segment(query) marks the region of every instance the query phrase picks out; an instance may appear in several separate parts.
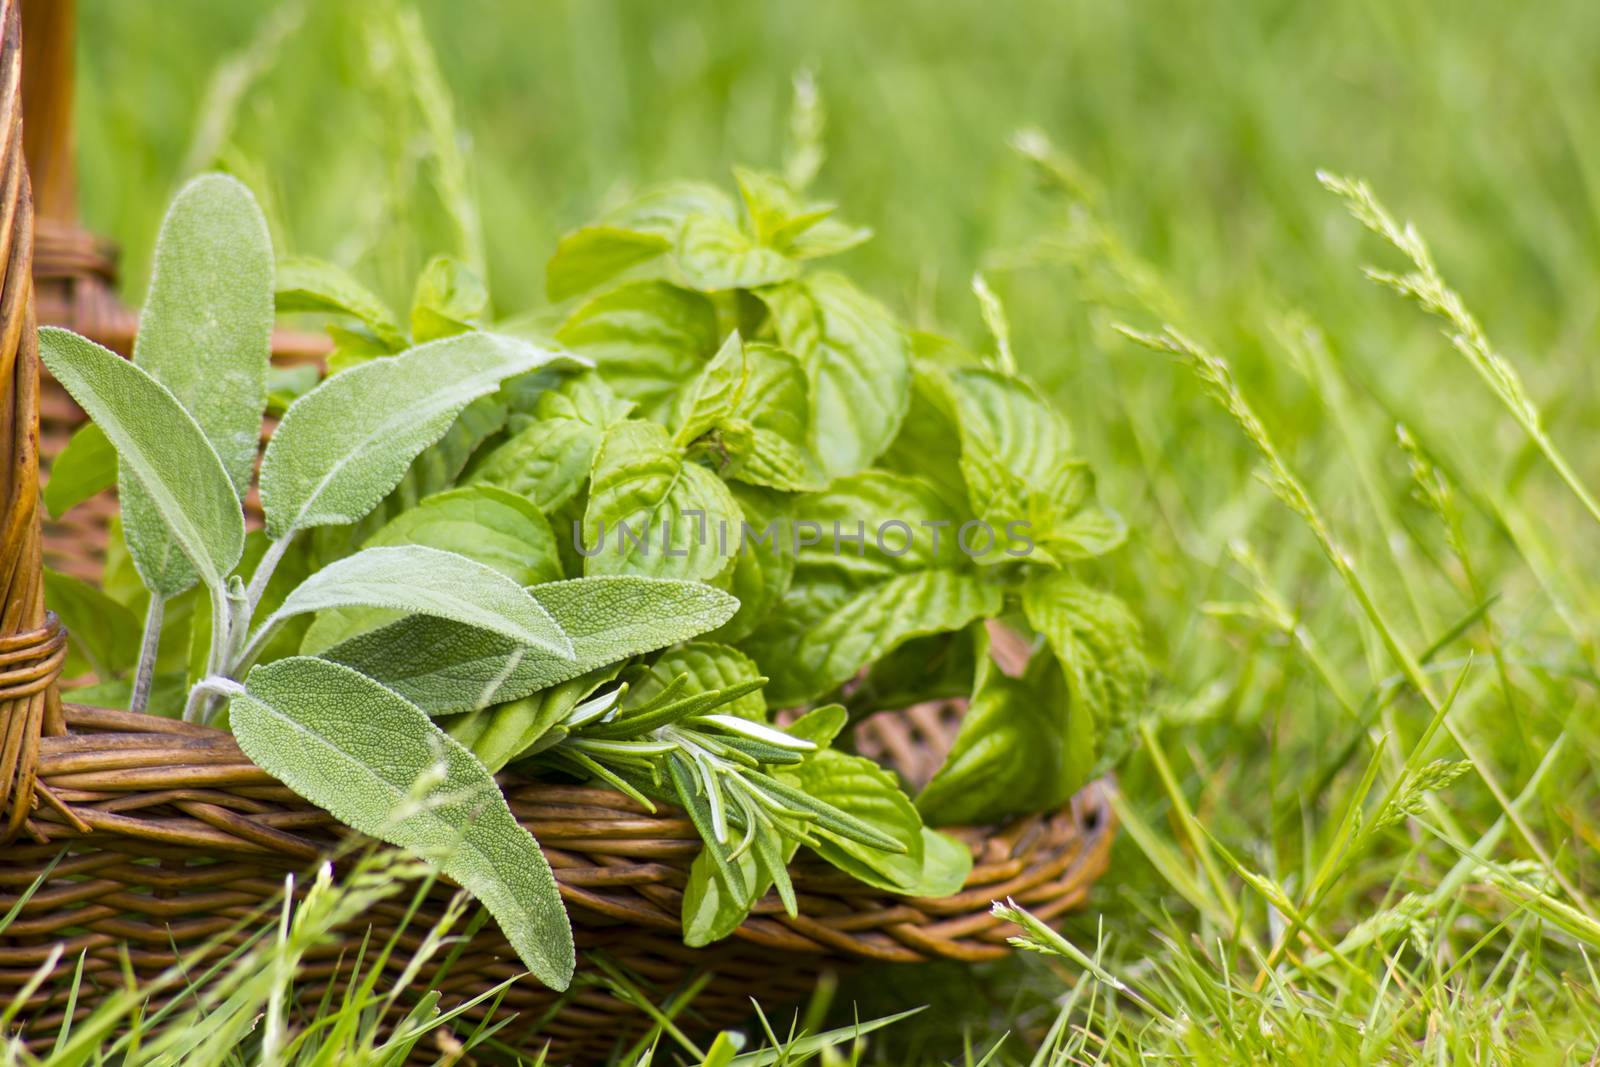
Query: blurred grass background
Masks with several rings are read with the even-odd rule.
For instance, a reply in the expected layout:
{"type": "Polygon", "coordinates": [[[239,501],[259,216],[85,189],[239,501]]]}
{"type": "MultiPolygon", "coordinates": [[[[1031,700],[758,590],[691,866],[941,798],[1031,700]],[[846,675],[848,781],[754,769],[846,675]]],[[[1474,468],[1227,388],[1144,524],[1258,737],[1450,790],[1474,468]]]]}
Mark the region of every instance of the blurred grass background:
{"type": "MultiPolygon", "coordinates": [[[[1600,5],[1573,0],[1512,7],[1489,0],[1303,3],[1097,0],[949,2],[551,0],[545,3],[416,3],[450,95],[497,311],[508,317],[542,305],[542,266],[558,235],[639,186],[679,176],[724,180],[731,163],[777,164],[787,140],[792,76],[811,69],[828,108],[827,159],[818,189],[878,236],[839,264],[917,323],[983,341],[969,279],[980,268],[1006,301],[1019,358],[1065,405],[1108,501],[1130,519],[1132,543],[1105,566],[1144,618],[1161,678],[1146,743],[1120,771],[1132,809],[1167,845],[1163,853],[1123,835],[1114,872],[1075,934],[1093,946],[1102,914],[1111,954],[1142,975],[1187,958],[1173,940],[1281,934],[1283,918],[1219,863],[1197,823],[1247,865],[1299,893],[1336,841],[1335,826],[1379,735],[1403,758],[1429,718],[1420,700],[1386,687],[1397,669],[1297,518],[1256,481],[1259,454],[1181,365],[1128,344],[1111,324],[1178,322],[1225,357],[1289,465],[1301,474],[1389,620],[1416,651],[1447,637],[1430,670],[1442,692],[1462,669],[1470,676],[1452,716],[1488,759],[1422,816],[1441,831],[1396,828],[1347,871],[1316,919],[1333,941],[1402,894],[1435,885],[1462,845],[1502,813],[1484,774],[1515,795],[1558,736],[1572,745],[1522,813],[1556,871],[1584,893],[1600,870],[1597,792],[1595,527],[1434,324],[1361,277],[1364,262],[1398,266],[1315,181],[1317,167],[1364,177],[1430,240],[1440,265],[1514,365],[1582,478],[1600,483],[1596,343],[1600,291],[1600,5]],[[1465,566],[1413,489],[1393,428],[1403,420],[1453,483],[1462,506],[1465,566]],[[1022,127],[1042,130],[1094,195],[1053,195],[1010,144],[1022,127]],[[1118,260],[1146,263],[1151,283],[1132,294],[1118,260]],[[1259,584],[1229,549],[1238,542],[1264,561],[1259,584]],[[1219,930],[1233,893],[1243,919],[1219,930]]],[[[461,242],[437,199],[415,177],[428,124],[398,82],[391,4],[344,0],[297,4],[80,0],[79,166],[86,222],[123,244],[128,292],[138,295],[164,201],[188,173],[220,161],[264,193],[284,250],[338,259],[399,300],[425,256],[461,242]]],[[[1523,986],[1483,979],[1492,1005],[1459,1006],[1420,978],[1401,1033],[1549,999],[1551,1012],[1600,1015],[1600,992],[1565,1006],[1583,938],[1544,932],[1546,949],[1523,986]]],[[[1419,967],[1483,936],[1511,954],[1529,916],[1485,888],[1439,928],[1419,967]]],[[[1015,1008],[1011,971],[942,1019],[959,1028],[990,1004],[1002,1019],[1015,1008]]],[[[1309,983],[1306,993],[1361,1014],[1373,993],[1309,983]]],[[[943,971],[901,998],[930,1000],[966,979],[943,971]]],[[[1523,837],[1505,836],[1492,857],[1505,863],[1537,855],[1523,837]]]]}

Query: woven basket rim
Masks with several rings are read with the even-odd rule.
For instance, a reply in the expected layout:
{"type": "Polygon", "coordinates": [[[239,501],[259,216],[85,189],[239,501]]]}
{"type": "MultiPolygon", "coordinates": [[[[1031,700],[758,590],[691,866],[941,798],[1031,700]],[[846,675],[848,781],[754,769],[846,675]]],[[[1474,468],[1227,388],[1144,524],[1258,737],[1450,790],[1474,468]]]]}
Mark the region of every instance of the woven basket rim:
{"type": "MultiPolygon", "coordinates": [[[[88,842],[107,848],[115,837],[216,858],[274,856],[309,865],[357,834],[253,764],[227,730],[146,714],[68,704],[63,707],[68,733],[41,739],[33,842],[0,847],[0,854],[88,842]],[[175,817],[173,803],[189,813],[175,817]]],[[[1077,905],[1107,865],[1117,822],[1110,798],[1115,783],[1109,777],[1091,783],[1065,806],[982,827],[942,827],[974,852],[974,869],[964,889],[948,898],[918,899],[875,890],[816,861],[798,861],[792,869],[798,892],[814,908],[790,919],[769,894],[733,936],[778,950],[897,962],[942,958],[976,961],[1005,955],[1004,939],[991,936],[1004,924],[990,914],[990,902],[1007,896],[1032,901],[1050,915],[1077,905]]],[[[668,804],[653,813],[620,793],[599,786],[562,783],[507,770],[496,777],[516,815],[533,833],[550,860],[575,925],[611,926],[628,922],[681,936],[681,880],[702,842],[686,815],[668,804]]]]}

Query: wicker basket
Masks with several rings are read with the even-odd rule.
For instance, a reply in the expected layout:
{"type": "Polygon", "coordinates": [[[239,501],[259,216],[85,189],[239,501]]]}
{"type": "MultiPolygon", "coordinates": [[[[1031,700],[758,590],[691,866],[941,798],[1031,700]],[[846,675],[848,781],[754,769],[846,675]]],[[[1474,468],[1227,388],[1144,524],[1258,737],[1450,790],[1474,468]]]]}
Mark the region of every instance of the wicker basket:
{"type": "MultiPolygon", "coordinates": [[[[0,767],[0,914],[55,862],[53,870],[0,939],[0,1004],[8,1001],[61,946],[58,970],[32,993],[19,1021],[29,1042],[48,1041],[62,1023],[77,957],[90,987],[120,985],[123,954],[138,976],[149,977],[216,939],[280,891],[284,871],[303,870],[354,834],[250,763],[226,732],[167,719],[61,704],[56,685],[67,637],[42,603],[41,558],[86,574],[112,504],[102,500],[42,537],[38,500],[41,403],[57,442],[76,412],[41,396],[30,271],[34,251],[31,203],[21,133],[18,0],[0,0],[4,35],[0,58],[0,264],[0,449],[0,767]]],[[[579,978],[564,999],[528,978],[513,985],[497,1010],[517,1016],[498,1036],[533,1050],[550,1040],[555,1062],[595,1062],[648,1022],[584,974],[585,960],[600,950],[662,997],[705,972],[713,976],[693,1005],[693,1026],[723,1026],[747,1016],[751,997],[776,1004],[803,996],[821,971],[864,962],[977,961],[1002,957],[1011,928],[990,915],[990,901],[1010,895],[1047,919],[1079,905],[1106,865],[1114,826],[1106,784],[1091,785],[1068,808],[999,826],[954,831],[971,847],[975,865],[962,893],[933,901],[882,895],[820,864],[798,862],[794,874],[801,914],[791,919],[770,896],[730,939],[707,950],[684,947],[679,920],[682,890],[700,842],[689,820],[671,809],[651,815],[615,792],[506,776],[501,780],[512,809],[543,845],[570,911],[579,948],[579,978]]],[[[946,704],[870,720],[857,731],[857,747],[896,768],[911,782],[925,781],[949,748],[960,707],[946,704]]],[[[438,985],[448,1005],[523,970],[514,952],[491,922],[478,930],[438,985]]],[[[337,986],[349,977],[349,949],[365,928],[309,960],[306,983],[337,986]]],[[[367,916],[379,939],[395,933],[404,916],[400,907],[367,916]]],[[[414,921],[425,928],[450,897],[441,886],[414,921]]],[[[97,998],[85,994],[77,1002],[81,1013],[97,998]]]]}

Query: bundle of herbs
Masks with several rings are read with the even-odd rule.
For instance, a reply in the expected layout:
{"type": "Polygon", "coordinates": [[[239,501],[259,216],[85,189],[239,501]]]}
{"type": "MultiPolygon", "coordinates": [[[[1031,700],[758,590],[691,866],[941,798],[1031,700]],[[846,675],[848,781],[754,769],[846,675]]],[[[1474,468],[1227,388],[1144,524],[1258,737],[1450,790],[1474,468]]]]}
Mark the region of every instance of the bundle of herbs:
{"type": "Polygon", "coordinates": [[[810,266],[869,237],[805,195],[806,168],[780,175],[739,170],[736,197],[700,183],[659,188],[562,239],[547,272],[558,328],[534,339],[486,330],[483,282],[450,258],[429,263],[405,318],[337,266],[299,258],[275,262],[266,226],[250,193],[230,177],[206,175],[181,191],[165,222],[132,362],[63,330],[41,331],[43,361],[93,418],[57,463],[46,502],[59,513],[115,479],[123,512],[103,589],[50,575],[50,595],[100,682],[75,697],[229,726],[256,763],[351,827],[421,854],[484,902],[535,976],[564,989],[575,966],[571,930],[548,865],[493,780],[504,769],[604,783],[646,806],[680,805],[705,841],[684,896],[683,933],[691,945],[727,937],[770,889],[795,913],[789,863],[801,847],[876,890],[919,897],[956,893],[972,865],[967,847],[936,826],[991,822],[1060,805],[1116,755],[1147,684],[1136,624],[1121,602],[1083,579],[1081,564],[1118,546],[1123,524],[1098,502],[1063,418],[1016,369],[999,305],[979,286],[996,351],[984,356],[947,339],[910,331],[843,276],[810,266]],[[848,746],[860,717],[953,696],[969,703],[949,757],[918,792],[848,746]],[[268,365],[275,310],[329,315],[337,347],[326,373],[268,365]],[[1030,655],[1020,671],[1001,671],[990,652],[991,626],[1022,636],[1030,655]],[[247,531],[245,499],[257,488],[264,528],[247,531]],[[255,469],[263,415],[282,416],[255,469]]]}

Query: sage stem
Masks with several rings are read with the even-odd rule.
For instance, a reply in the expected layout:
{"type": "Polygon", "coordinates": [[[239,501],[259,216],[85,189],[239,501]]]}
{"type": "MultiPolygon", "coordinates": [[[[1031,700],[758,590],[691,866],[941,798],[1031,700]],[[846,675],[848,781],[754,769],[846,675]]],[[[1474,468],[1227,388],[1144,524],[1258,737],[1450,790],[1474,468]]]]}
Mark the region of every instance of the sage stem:
{"type": "Polygon", "coordinates": [[[164,615],[165,599],[152,593],[149,600],[144,627],[139,658],[137,664],[130,701],[129,710],[138,713],[143,713],[147,710],[164,615]]]}

